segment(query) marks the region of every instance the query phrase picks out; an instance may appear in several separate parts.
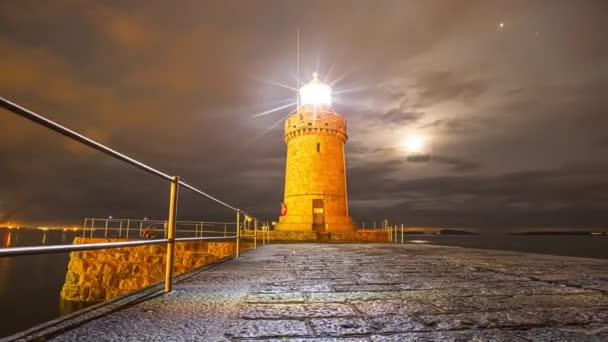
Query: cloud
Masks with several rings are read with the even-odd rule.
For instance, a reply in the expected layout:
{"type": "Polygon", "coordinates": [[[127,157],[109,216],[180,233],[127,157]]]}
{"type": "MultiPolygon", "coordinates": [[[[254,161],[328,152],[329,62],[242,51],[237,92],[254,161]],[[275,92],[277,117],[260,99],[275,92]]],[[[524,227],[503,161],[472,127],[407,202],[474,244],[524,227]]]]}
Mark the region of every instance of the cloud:
{"type": "Polygon", "coordinates": [[[382,115],[381,119],[381,123],[385,124],[408,125],[416,122],[421,119],[425,114],[421,112],[414,112],[404,111],[400,109],[393,109],[382,115]]]}
{"type": "Polygon", "coordinates": [[[486,92],[489,87],[489,82],[478,79],[467,79],[466,76],[460,75],[447,71],[430,71],[423,72],[416,76],[416,83],[419,93],[419,98],[417,106],[426,106],[452,100],[461,101],[467,103],[474,101],[486,92]]]}
{"type": "MultiPolygon", "coordinates": [[[[384,179],[381,186],[376,184],[369,188],[365,194],[359,193],[355,198],[361,199],[399,198],[403,200],[402,205],[396,205],[384,212],[398,217],[407,224],[415,225],[421,223],[437,225],[462,225],[461,218],[466,218],[468,225],[486,229],[508,226],[528,227],[537,224],[550,225],[563,227],[602,226],[608,214],[600,214],[608,203],[608,180],[604,176],[608,166],[577,164],[554,170],[515,172],[492,176],[450,176],[430,177],[401,181],[384,179]],[[551,219],[551,213],[561,218],[567,218],[570,212],[578,221],[567,219],[563,221],[551,219]],[[421,218],[429,209],[442,216],[421,218]],[[589,217],[582,217],[586,211],[589,217]]],[[[370,180],[375,178],[370,175],[366,175],[370,180]]],[[[365,172],[373,173],[372,169],[365,172]]]]}
{"type": "MultiPolygon", "coordinates": [[[[251,114],[268,110],[269,104],[293,97],[293,92],[263,82],[268,80],[295,85],[295,31],[301,28],[301,77],[317,70],[337,81],[334,91],[357,89],[337,95],[335,108],[349,121],[349,140],[346,146],[351,213],[355,216],[385,217],[415,224],[475,226],[489,228],[527,225],[602,225],[607,211],[603,150],[606,145],[606,77],[608,49],[603,42],[605,4],[576,5],[565,2],[546,8],[511,2],[502,7],[478,1],[409,3],[385,1],[371,9],[367,1],[239,3],[237,7],[223,3],[188,2],[176,7],[160,1],[148,1],[144,7],[133,3],[95,3],[61,0],[49,4],[26,0],[0,4],[0,91],[3,95],[171,174],[175,174],[230,203],[275,220],[282,197],[285,149],[282,137],[281,112],[253,120],[251,114]],[[431,158],[407,158],[396,146],[410,132],[431,137],[431,158]],[[508,30],[496,31],[496,18],[509,14],[508,30]]],[[[2,111],[0,118],[0,169],[4,177],[0,182],[0,210],[28,219],[45,222],[73,222],[92,215],[166,216],[167,184],[2,111]]],[[[179,215],[195,218],[216,216],[232,218],[232,214],[185,191],[179,215]]]]}
{"type": "Polygon", "coordinates": [[[431,163],[443,165],[447,166],[450,172],[455,172],[459,173],[470,172],[478,170],[481,166],[479,162],[472,161],[458,158],[439,155],[425,154],[413,154],[406,157],[406,162],[419,163],[431,163]]]}
{"type": "Polygon", "coordinates": [[[480,168],[481,164],[478,162],[462,159],[452,157],[442,156],[433,156],[432,159],[435,162],[449,166],[450,171],[457,172],[469,172],[474,171],[480,168]]]}

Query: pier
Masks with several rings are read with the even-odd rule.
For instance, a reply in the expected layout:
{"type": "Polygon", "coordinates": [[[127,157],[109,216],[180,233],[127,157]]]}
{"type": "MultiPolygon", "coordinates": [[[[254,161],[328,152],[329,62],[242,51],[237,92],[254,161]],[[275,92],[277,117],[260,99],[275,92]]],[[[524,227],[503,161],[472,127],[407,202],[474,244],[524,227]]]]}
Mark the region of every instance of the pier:
{"type": "Polygon", "coordinates": [[[602,341],[608,339],[608,261],[513,252],[412,244],[369,243],[365,244],[331,243],[303,243],[299,244],[273,244],[244,252],[239,259],[228,258],[176,278],[172,292],[164,293],[161,284],[105,302],[82,312],[35,328],[14,337],[29,339],[54,337],[55,341],[116,341],[139,340],[162,341],[403,341],[554,341],[559,340],[602,341]]]}

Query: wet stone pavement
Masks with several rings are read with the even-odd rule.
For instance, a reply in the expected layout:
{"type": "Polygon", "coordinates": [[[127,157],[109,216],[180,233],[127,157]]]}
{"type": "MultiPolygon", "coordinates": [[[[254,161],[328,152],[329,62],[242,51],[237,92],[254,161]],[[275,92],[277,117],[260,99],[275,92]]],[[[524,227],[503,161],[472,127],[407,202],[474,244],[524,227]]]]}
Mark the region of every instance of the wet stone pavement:
{"type": "Polygon", "coordinates": [[[233,259],[176,284],[172,293],[158,296],[96,319],[56,337],[55,341],[334,341],[608,341],[608,260],[583,259],[510,252],[409,244],[287,244],[283,245],[269,245],[244,253],[240,259],[233,259]]]}

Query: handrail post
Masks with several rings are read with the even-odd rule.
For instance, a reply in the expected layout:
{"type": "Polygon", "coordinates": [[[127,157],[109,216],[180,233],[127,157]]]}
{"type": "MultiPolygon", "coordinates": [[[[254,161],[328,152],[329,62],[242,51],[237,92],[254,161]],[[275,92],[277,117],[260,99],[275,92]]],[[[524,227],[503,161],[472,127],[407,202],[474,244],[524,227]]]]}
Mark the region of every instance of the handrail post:
{"type": "Polygon", "coordinates": [[[130,219],[127,219],[126,235],[126,238],[128,241],[129,235],[130,219]]]}
{"type": "Polygon", "coordinates": [[[224,227],[224,237],[228,236],[227,235],[227,225],[225,222],[224,227]]]}
{"type": "Polygon", "coordinates": [[[397,233],[398,235],[397,226],[398,225],[393,225],[394,233],[395,237],[394,238],[394,242],[396,243],[398,242],[398,238],[397,233]]]}
{"type": "Polygon", "coordinates": [[[109,219],[106,219],[105,228],[105,230],[104,237],[107,238],[107,234],[108,230],[109,219]]]}
{"type": "Polygon", "coordinates": [[[236,216],[236,258],[239,258],[240,254],[240,209],[237,209],[236,216]]]}
{"type": "Polygon", "coordinates": [[[123,221],[124,220],[120,219],[119,231],[117,232],[119,232],[118,237],[121,238],[122,232],[122,227],[123,221]]]}
{"type": "Polygon", "coordinates": [[[203,222],[201,222],[200,229],[200,237],[203,237],[204,230],[202,229],[204,229],[203,226],[203,222]]]}
{"type": "Polygon", "coordinates": [[[254,219],[254,249],[257,249],[257,228],[258,224],[257,223],[257,219],[254,219]]]}
{"type": "Polygon", "coordinates": [[[168,225],[168,236],[169,242],[167,242],[166,267],[165,278],[165,293],[171,292],[172,288],[173,267],[174,259],[174,252],[175,234],[176,216],[178,195],[179,181],[179,177],[174,176],[171,183],[170,198],[169,210],[168,225]]]}
{"type": "Polygon", "coordinates": [[[405,225],[401,224],[401,244],[405,243],[404,242],[404,226],[405,225]]]}
{"type": "Polygon", "coordinates": [[[87,220],[89,219],[85,218],[83,226],[83,235],[82,237],[84,238],[86,234],[86,228],[87,220]]]}
{"type": "Polygon", "coordinates": [[[91,228],[90,232],[91,230],[90,238],[93,238],[94,226],[95,219],[93,217],[91,220],[91,228]]]}

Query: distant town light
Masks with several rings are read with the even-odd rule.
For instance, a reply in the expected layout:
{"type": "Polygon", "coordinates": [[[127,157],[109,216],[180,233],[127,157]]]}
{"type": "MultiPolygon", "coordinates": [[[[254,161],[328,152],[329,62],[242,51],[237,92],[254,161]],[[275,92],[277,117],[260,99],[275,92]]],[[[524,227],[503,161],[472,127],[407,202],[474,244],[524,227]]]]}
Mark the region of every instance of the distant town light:
{"type": "Polygon", "coordinates": [[[313,80],[305,86],[301,87],[299,91],[300,95],[301,105],[312,104],[319,104],[331,106],[331,87],[321,82],[318,78],[318,74],[316,71],[313,75],[313,80]]]}
{"type": "Polygon", "coordinates": [[[114,216],[109,216],[109,219],[112,219],[113,217],[114,216]]]}

